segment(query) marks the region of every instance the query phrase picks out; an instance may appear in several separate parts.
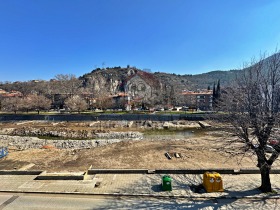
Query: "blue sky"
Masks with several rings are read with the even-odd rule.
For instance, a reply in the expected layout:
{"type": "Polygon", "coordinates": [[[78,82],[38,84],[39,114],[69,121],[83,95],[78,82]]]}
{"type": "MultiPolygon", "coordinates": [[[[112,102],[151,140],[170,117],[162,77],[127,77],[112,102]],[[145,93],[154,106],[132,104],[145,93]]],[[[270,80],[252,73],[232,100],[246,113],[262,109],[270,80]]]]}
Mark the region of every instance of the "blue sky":
{"type": "Polygon", "coordinates": [[[276,0],[203,0],[73,0],[0,0],[0,81],[25,81],[35,79],[50,79],[59,74],[73,74],[80,76],[98,67],[109,67],[130,65],[140,68],[147,68],[156,71],[180,74],[197,74],[215,70],[227,70],[240,68],[243,62],[247,61],[263,52],[273,52],[279,44],[280,36],[280,1],[276,0]]]}

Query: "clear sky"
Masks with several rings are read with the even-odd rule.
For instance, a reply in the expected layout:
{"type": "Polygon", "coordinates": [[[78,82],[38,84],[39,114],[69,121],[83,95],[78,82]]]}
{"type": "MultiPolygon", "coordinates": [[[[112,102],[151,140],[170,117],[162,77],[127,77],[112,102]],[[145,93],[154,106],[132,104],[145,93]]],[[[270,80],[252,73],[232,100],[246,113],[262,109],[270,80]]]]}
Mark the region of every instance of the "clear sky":
{"type": "Polygon", "coordinates": [[[280,43],[280,0],[275,0],[0,0],[0,81],[24,81],[36,79],[50,79],[59,74],[72,74],[79,76],[89,72],[97,67],[109,67],[130,65],[140,68],[147,68],[156,71],[180,74],[196,74],[216,70],[226,70],[240,68],[243,62],[247,61],[263,52],[273,52],[280,43]]]}

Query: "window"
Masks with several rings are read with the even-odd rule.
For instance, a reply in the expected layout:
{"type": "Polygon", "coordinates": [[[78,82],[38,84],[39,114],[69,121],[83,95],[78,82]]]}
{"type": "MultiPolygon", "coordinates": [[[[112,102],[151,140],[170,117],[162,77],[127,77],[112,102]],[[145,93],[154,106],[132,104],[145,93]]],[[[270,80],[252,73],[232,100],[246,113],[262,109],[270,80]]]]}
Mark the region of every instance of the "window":
{"type": "Polygon", "coordinates": [[[197,96],[198,99],[205,99],[205,96],[201,95],[202,96],[197,96]]]}

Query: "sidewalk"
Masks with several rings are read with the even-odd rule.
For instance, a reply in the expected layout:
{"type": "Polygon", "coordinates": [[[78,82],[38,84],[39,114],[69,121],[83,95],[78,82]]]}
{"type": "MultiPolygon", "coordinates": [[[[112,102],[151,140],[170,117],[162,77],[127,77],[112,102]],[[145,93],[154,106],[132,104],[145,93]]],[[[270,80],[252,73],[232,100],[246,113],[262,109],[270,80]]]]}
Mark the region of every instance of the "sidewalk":
{"type": "Polygon", "coordinates": [[[257,187],[260,186],[260,174],[246,174],[238,175],[222,174],[225,192],[219,193],[196,193],[191,190],[190,186],[194,185],[198,185],[202,183],[202,174],[169,174],[172,178],[172,191],[162,191],[161,184],[162,174],[97,174],[92,176],[91,176],[89,180],[34,180],[38,175],[0,175],[1,184],[0,185],[0,192],[24,192],[29,193],[33,192],[42,193],[53,193],[78,194],[101,195],[129,195],[134,196],[138,195],[147,196],[158,196],[196,198],[239,198],[243,197],[252,198],[258,198],[267,197],[280,198],[280,174],[271,174],[271,181],[273,189],[277,191],[277,194],[261,194],[257,187]]]}

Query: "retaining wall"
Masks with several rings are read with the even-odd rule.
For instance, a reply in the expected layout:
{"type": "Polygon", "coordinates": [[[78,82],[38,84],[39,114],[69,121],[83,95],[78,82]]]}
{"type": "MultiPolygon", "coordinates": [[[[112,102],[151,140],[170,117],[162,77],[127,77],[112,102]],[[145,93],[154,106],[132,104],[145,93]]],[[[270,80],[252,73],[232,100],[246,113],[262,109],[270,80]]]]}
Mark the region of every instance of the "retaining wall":
{"type": "Polygon", "coordinates": [[[81,140],[50,140],[40,139],[36,137],[24,137],[16,136],[0,135],[0,145],[17,147],[16,148],[21,150],[22,149],[37,148],[41,148],[46,145],[51,145],[55,147],[55,148],[64,149],[81,149],[92,148],[100,146],[104,146],[110,144],[119,142],[124,141],[138,140],[142,139],[142,135],[138,137],[137,135],[135,138],[111,139],[103,139],[81,140]]]}

